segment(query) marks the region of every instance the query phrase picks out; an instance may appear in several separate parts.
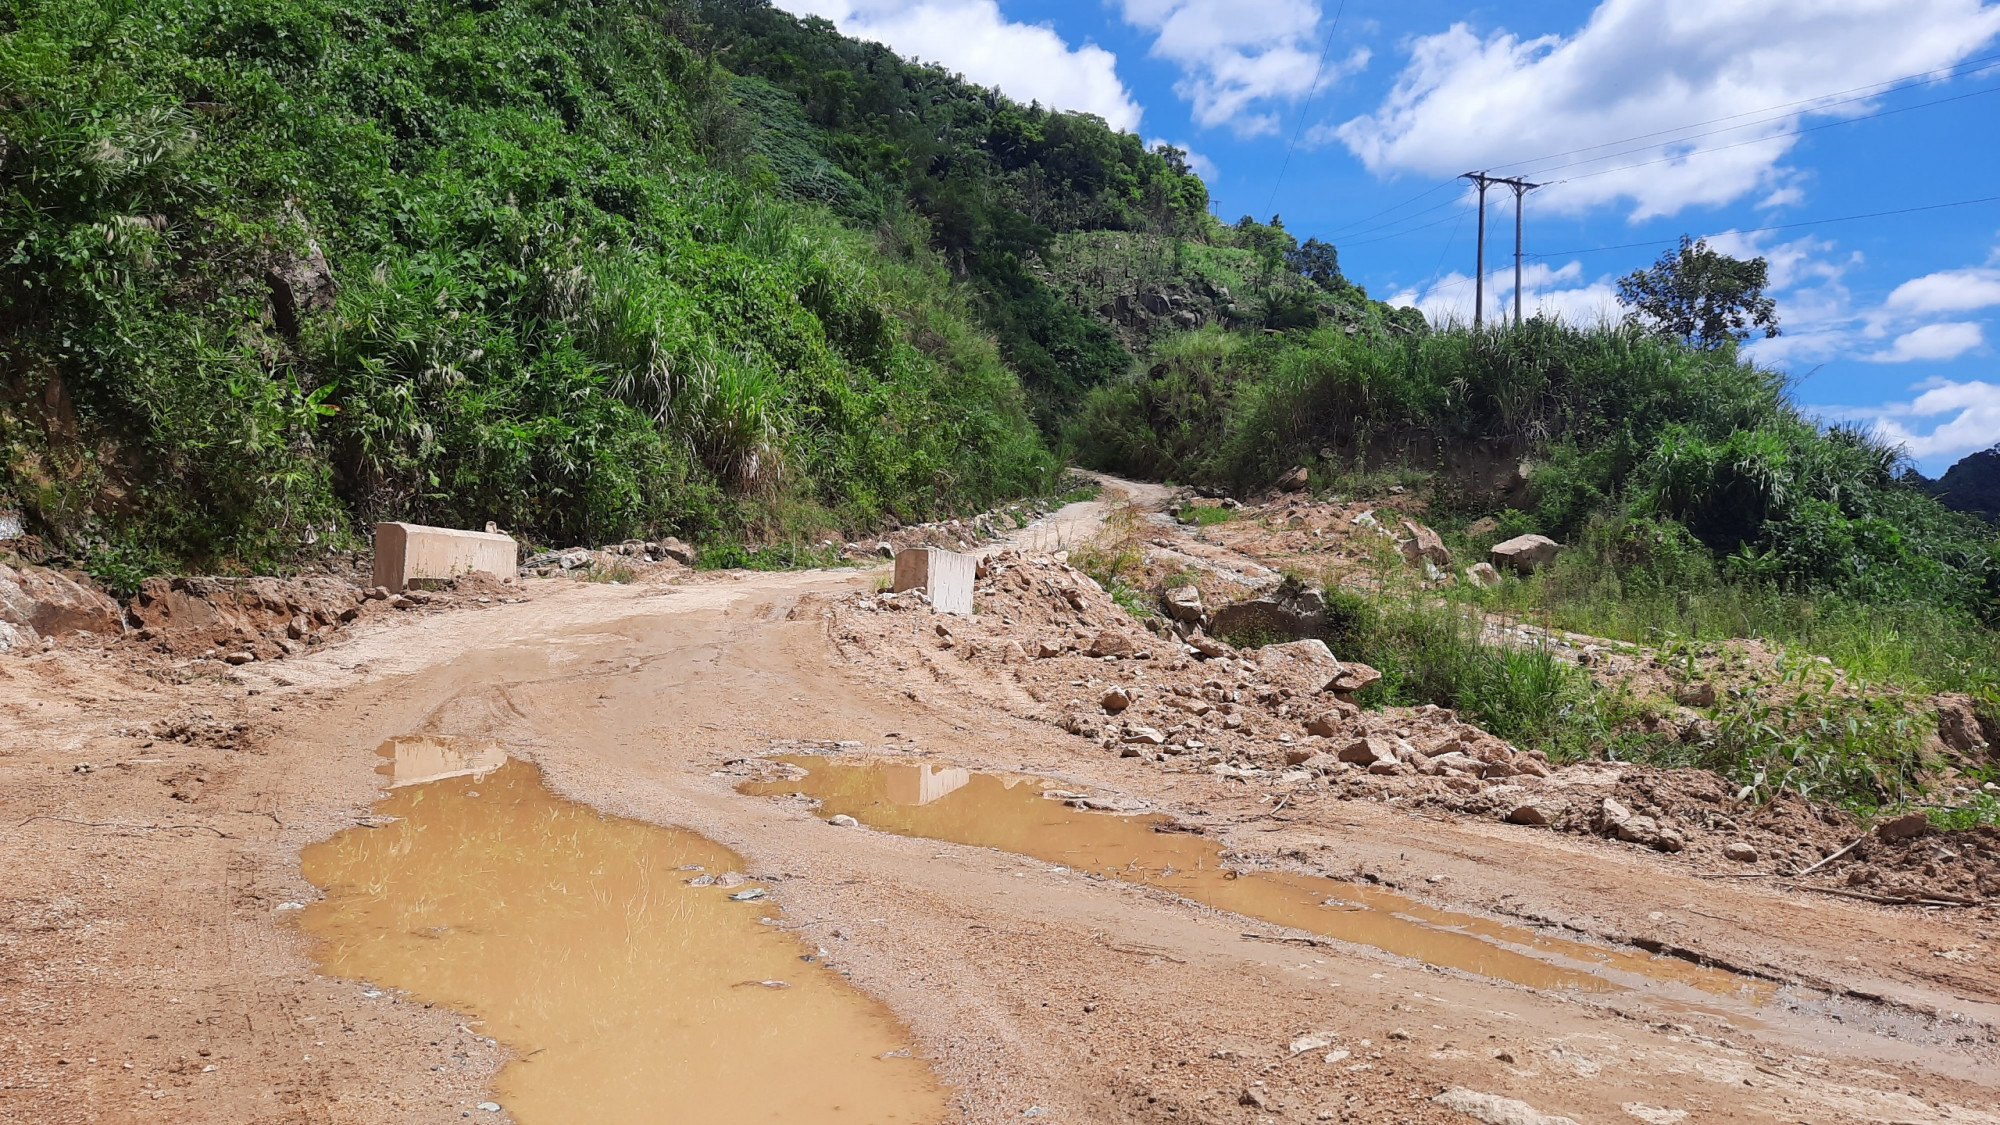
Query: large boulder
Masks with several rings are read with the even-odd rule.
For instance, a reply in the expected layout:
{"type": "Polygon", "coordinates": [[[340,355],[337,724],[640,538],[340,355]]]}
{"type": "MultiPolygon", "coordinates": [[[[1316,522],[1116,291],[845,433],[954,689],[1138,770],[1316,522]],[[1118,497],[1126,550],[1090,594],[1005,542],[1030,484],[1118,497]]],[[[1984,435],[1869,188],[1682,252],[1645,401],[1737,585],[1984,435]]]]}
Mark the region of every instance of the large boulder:
{"type": "Polygon", "coordinates": [[[1560,545],[1550,538],[1533,533],[1516,537],[1495,545],[1489,552],[1489,560],[1497,568],[1510,568],[1521,574],[1530,574],[1553,561],[1561,549],[1560,545]]]}
{"type": "Polygon", "coordinates": [[[1404,520],[1401,524],[1405,536],[1399,542],[1399,548],[1408,561],[1414,565],[1427,559],[1440,568],[1449,567],[1451,560],[1450,553],[1437,531],[1413,521],[1404,520]]]}
{"type": "Polygon", "coordinates": [[[1276,483],[1277,488],[1284,492],[1298,492],[1304,490],[1307,486],[1309,478],[1308,471],[1305,467],[1301,466],[1292,469],[1281,476],[1276,483]]]}
{"type": "Polygon", "coordinates": [[[113,634],[123,632],[122,612],[116,601],[101,592],[55,571],[29,565],[17,569],[0,564],[0,621],[18,630],[27,629],[48,637],[76,631],[113,634]]]}
{"type": "Polygon", "coordinates": [[[1329,630],[1324,599],[1317,591],[1293,587],[1290,583],[1269,595],[1216,608],[1210,615],[1208,629],[1211,635],[1221,636],[1244,645],[1309,638],[1325,634],[1329,630]]]}

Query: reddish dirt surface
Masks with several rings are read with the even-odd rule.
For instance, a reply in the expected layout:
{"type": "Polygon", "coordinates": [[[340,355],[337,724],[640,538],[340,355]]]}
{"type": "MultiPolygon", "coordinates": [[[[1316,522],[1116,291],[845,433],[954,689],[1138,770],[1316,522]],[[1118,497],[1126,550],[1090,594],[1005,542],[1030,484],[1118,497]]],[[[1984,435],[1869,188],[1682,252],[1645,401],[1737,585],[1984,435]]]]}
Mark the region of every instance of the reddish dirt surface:
{"type": "MultiPolygon", "coordinates": [[[[553,789],[611,813],[691,828],[743,855],[782,909],[909,1027],[915,1047],[952,1091],[954,1120],[1091,1122],[1466,1121],[1463,1087],[1579,1121],[1995,1121],[2000,978],[1991,908],[1894,906],[1793,889],[1770,862],[1739,864],[1716,850],[1737,837],[1798,863],[1853,838],[1808,810],[1741,808],[1689,778],[1615,766],[1538,773],[1441,714],[1339,714],[1337,736],[1310,736],[1303,724],[1332,709],[1313,668],[1278,666],[1226,680],[1162,646],[1156,659],[1011,658],[1006,644],[1055,632],[1022,603],[1013,633],[993,614],[943,621],[925,610],[868,609],[880,571],[654,577],[629,586],[547,579],[334,624],[295,654],[232,666],[127,642],[0,656],[0,1053],[0,1121],[396,1122],[510,1118],[476,1110],[510,1051],[478,1034],[477,1017],[320,974],[288,908],[317,894],[298,872],[299,849],[364,820],[382,792],[374,746],[409,732],[493,739],[539,766],[553,789]],[[1613,993],[1539,992],[1233,916],[1136,885],[1083,877],[1005,852],[825,824],[806,802],[738,795],[728,763],[800,746],[1035,774],[1078,792],[1156,810],[1221,842],[1239,864],[1374,882],[1426,903],[1605,947],[1734,968],[1757,990],[1727,997],[1638,978],[1613,993]],[[1139,691],[1132,718],[1186,726],[1209,678],[1240,694],[1251,733],[1201,726],[1203,750],[1124,757],[1127,744],[1062,729],[1079,711],[1104,724],[1102,689],[1115,679],[1139,691]],[[1564,816],[1611,797],[1683,835],[1683,851],[1502,821],[1492,793],[1564,799],[1564,816]],[[1362,740],[1485,744],[1510,771],[1401,772],[1286,760],[1286,750],[1362,740]],[[1335,1045],[1293,1053],[1300,1036],[1335,1045]]],[[[1023,560],[1084,542],[1106,506],[1078,504],[1014,537],[1023,560]]],[[[1920,847],[1989,848],[1990,833],[1886,843],[1867,861],[1889,876],[1922,866],[1920,847]]],[[[1131,628],[1084,587],[1086,632],[1131,628]]]]}

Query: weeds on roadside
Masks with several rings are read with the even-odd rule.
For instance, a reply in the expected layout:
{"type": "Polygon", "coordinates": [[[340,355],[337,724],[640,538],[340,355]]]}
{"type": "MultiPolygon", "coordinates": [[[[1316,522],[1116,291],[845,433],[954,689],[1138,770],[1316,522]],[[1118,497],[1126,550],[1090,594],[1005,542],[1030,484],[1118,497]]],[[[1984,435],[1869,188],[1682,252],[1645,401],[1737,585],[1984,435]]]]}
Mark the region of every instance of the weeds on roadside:
{"type": "Polygon", "coordinates": [[[750,546],[728,540],[704,545],[697,554],[696,568],[702,570],[741,569],[761,571],[776,571],[836,567],[844,564],[838,549],[790,543],[750,546]]]}
{"type": "Polygon", "coordinates": [[[1143,570],[1144,548],[1140,532],[1141,524],[1139,510],[1130,502],[1117,505],[1106,514],[1100,532],[1088,542],[1070,551],[1070,563],[1089,576],[1108,592],[1121,583],[1131,585],[1127,579],[1143,570]]]}
{"type": "Polygon", "coordinates": [[[1235,517],[1235,511],[1220,505],[1189,505],[1184,506],[1175,513],[1177,519],[1184,523],[1204,528],[1227,522],[1235,517]]]}

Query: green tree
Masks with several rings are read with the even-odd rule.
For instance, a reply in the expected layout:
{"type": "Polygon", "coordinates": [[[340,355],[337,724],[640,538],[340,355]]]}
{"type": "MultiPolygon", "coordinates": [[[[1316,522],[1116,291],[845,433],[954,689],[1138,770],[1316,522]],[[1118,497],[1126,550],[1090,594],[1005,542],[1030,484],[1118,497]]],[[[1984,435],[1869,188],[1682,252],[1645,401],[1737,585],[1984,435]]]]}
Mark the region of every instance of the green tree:
{"type": "Polygon", "coordinates": [[[1780,335],[1774,300],[1763,293],[1768,280],[1768,264],[1765,258],[1738,259],[1711,249],[1704,240],[1682,236],[1677,250],[1663,254],[1651,268],[1635,271],[1618,281],[1619,302],[1628,308],[1627,321],[1640,324],[1663,336],[1684,340],[1705,349],[1744,340],[1760,329],[1766,338],[1780,335]]]}

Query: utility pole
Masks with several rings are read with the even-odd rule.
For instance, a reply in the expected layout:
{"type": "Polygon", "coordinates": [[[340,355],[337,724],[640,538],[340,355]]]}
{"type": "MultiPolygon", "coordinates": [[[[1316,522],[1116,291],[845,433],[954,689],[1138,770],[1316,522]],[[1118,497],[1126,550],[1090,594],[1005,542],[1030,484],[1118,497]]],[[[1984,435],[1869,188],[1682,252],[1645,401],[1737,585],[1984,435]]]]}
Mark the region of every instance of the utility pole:
{"type": "Polygon", "coordinates": [[[1497,177],[1481,172],[1469,172],[1459,177],[1473,181],[1478,187],[1478,222],[1475,288],[1475,331],[1483,325],[1483,309],[1485,226],[1484,217],[1485,195],[1489,186],[1497,184],[1509,186],[1515,192],[1516,205],[1515,287],[1514,310],[1516,326],[1521,320],[1522,256],[1522,198],[1526,192],[1543,185],[1529,183],[1518,178],[1497,177]]]}

